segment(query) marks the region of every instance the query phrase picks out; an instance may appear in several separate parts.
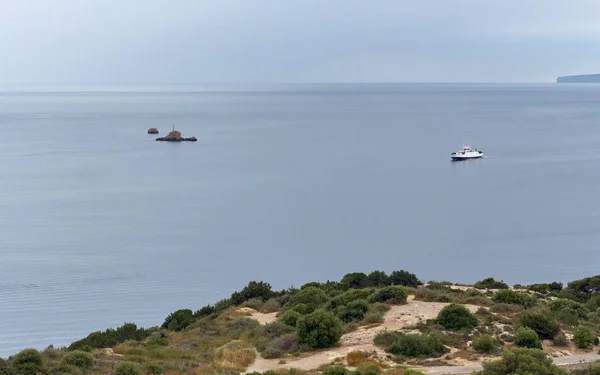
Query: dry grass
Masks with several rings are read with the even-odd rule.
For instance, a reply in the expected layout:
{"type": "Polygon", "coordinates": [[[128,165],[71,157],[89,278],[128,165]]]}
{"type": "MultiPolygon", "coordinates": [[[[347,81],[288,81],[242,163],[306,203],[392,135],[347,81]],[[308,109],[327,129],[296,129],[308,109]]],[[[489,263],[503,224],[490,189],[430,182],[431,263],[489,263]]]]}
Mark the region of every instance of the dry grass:
{"type": "Polygon", "coordinates": [[[376,365],[379,369],[383,368],[382,364],[377,360],[377,356],[363,351],[352,351],[346,355],[346,361],[349,366],[360,368],[371,365],[376,365]]]}
{"type": "Polygon", "coordinates": [[[255,361],[256,355],[253,347],[248,343],[237,340],[238,341],[233,341],[218,349],[216,355],[219,367],[225,370],[242,371],[255,361]]]}

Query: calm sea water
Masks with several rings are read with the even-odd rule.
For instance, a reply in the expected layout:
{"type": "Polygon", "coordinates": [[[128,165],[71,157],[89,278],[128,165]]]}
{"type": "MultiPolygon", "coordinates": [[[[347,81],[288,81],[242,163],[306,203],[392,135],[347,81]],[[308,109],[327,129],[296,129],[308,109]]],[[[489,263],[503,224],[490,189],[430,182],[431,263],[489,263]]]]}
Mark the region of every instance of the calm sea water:
{"type": "Polygon", "coordinates": [[[315,280],[338,279],[349,271],[408,269],[424,279],[472,282],[489,275],[514,283],[570,280],[598,273],[600,261],[600,85],[283,85],[264,87],[117,87],[3,88],[0,95],[0,355],[4,356],[25,348],[67,344],[92,332],[132,321],[145,326],[161,324],[167,314],[179,308],[197,308],[221,299],[251,280],[267,280],[277,289],[315,280]],[[158,142],[145,133],[148,127],[158,127],[164,135],[173,125],[199,142],[176,144],[158,142]],[[487,153],[485,159],[452,164],[448,155],[467,141],[487,153]]]}

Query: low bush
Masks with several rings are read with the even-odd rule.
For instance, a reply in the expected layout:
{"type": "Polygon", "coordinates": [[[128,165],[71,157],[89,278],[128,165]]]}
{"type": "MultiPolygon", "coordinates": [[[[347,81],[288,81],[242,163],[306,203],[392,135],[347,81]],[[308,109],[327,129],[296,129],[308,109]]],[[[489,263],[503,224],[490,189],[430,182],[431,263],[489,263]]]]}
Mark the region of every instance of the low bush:
{"type": "Polygon", "coordinates": [[[405,287],[401,286],[388,286],[390,287],[385,287],[378,290],[373,293],[367,298],[370,303],[385,302],[395,304],[405,304],[408,296],[408,291],[405,287]]]}
{"type": "Polygon", "coordinates": [[[593,345],[597,338],[596,334],[592,330],[591,328],[584,326],[579,325],[574,331],[574,342],[578,348],[585,349],[593,345]]]}
{"type": "Polygon", "coordinates": [[[298,342],[307,344],[314,348],[323,348],[333,346],[337,344],[342,334],[342,326],[340,321],[336,316],[331,313],[326,312],[322,310],[318,310],[310,314],[300,317],[297,322],[297,330],[298,342]]]}
{"type": "Polygon", "coordinates": [[[542,294],[545,294],[549,292],[549,285],[544,283],[539,283],[541,284],[533,284],[528,286],[527,289],[534,292],[542,294]]]}
{"type": "Polygon", "coordinates": [[[503,351],[501,359],[494,361],[483,362],[484,371],[474,372],[473,375],[512,375],[516,374],[539,375],[567,375],[567,371],[556,366],[550,358],[543,351],[538,349],[518,348],[511,348],[511,349],[503,351]]]}
{"type": "Polygon", "coordinates": [[[589,374],[592,375],[600,375],[600,363],[596,363],[591,366],[589,374]]]}
{"type": "Polygon", "coordinates": [[[438,335],[432,334],[400,334],[396,340],[388,349],[389,352],[396,355],[402,355],[408,357],[421,357],[425,358],[432,357],[438,357],[448,352],[449,351],[444,345],[438,335]]]}
{"type": "Polygon", "coordinates": [[[291,333],[295,331],[294,327],[290,327],[290,326],[278,321],[275,321],[256,328],[256,336],[260,337],[264,337],[269,339],[273,339],[280,336],[291,333]]]}
{"type": "Polygon", "coordinates": [[[115,374],[118,375],[141,375],[141,372],[138,365],[135,363],[127,361],[123,361],[118,363],[115,369],[115,374]]]}
{"type": "Polygon", "coordinates": [[[390,310],[391,308],[388,304],[382,303],[373,303],[371,306],[371,307],[370,311],[378,313],[384,314],[390,310]]]}
{"type": "Polygon", "coordinates": [[[246,307],[259,311],[261,310],[264,304],[264,301],[260,298],[254,298],[249,300],[242,303],[240,307],[246,307]]]}
{"type": "Polygon", "coordinates": [[[164,371],[164,369],[160,365],[152,363],[145,365],[145,373],[148,375],[162,375],[164,371]]]}
{"type": "Polygon", "coordinates": [[[277,358],[281,356],[286,353],[291,353],[303,351],[310,349],[299,343],[298,342],[296,333],[289,333],[276,338],[266,344],[264,349],[261,351],[261,355],[265,358],[277,358]]]}
{"type": "Polygon", "coordinates": [[[329,306],[330,308],[334,309],[341,306],[345,306],[352,302],[359,300],[366,300],[369,296],[371,294],[371,290],[367,289],[351,289],[335,297],[330,301],[329,306]]]}
{"type": "Polygon", "coordinates": [[[473,349],[477,352],[484,353],[489,353],[493,352],[496,348],[496,341],[491,335],[486,334],[473,338],[472,345],[473,349]]]}
{"type": "Polygon", "coordinates": [[[550,339],[554,338],[559,331],[559,327],[557,323],[551,318],[546,315],[538,312],[533,312],[529,313],[525,313],[519,317],[520,322],[524,327],[528,327],[534,330],[541,339],[550,339]]]}
{"type": "Polygon", "coordinates": [[[561,331],[554,337],[553,342],[553,346],[560,347],[567,347],[568,345],[568,340],[565,334],[561,331]]]}
{"type": "Polygon", "coordinates": [[[365,314],[365,315],[363,319],[363,322],[367,324],[372,324],[383,323],[384,321],[384,313],[383,313],[376,311],[370,311],[365,314]]]}
{"type": "Polygon", "coordinates": [[[444,307],[439,313],[437,317],[437,322],[446,329],[453,330],[469,329],[476,327],[478,323],[477,319],[467,308],[462,305],[455,304],[451,304],[444,307]]]}
{"type": "Polygon", "coordinates": [[[441,302],[448,303],[453,301],[454,295],[455,294],[444,291],[429,289],[420,287],[415,290],[415,300],[418,300],[428,302],[441,302]]]}
{"type": "Polygon", "coordinates": [[[328,301],[328,298],[326,294],[322,289],[312,286],[310,286],[297,292],[290,297],[286,305],[286,309],[290,309],[295,307],[300,304],[305,305],[307,311],[299,311],[301,314],[311,312],[318,308],[328,301]]]}
{"type": "Polygon", "coordinates": [[[234,318],[227,323],[228,327],[228,334],[237,337],[243,333],[257,328],[261,325],[256,320],[249,318],[234,318]]]}
{"type": "Polygon", "coordinates": [[[502,281],[496,281],[493,277],[489,277],[475,283],[473,287],[480,289],[507,289],[509,288],[507,284],[502,281]]]}
{"type": "Polygon", "coordinates": [[[363,319],[366,313],[369,309],[369,303],[365,300],[356,300],[349,303],[345,306],[341,306],[337,308],[335,312],[337,317],[342,321],[348,323],[354,321],[359,321],[363,319]]]}
{"type": "Polygon", "coordinates": [[[490,308],[491,312],[503,314],[515,314],[521,312],[524,308],[520,305],[509,304],[503,303],[498,303],[494,305],[490,308]]]}
{"type": "Polygon", "coordinates": [[[262,307],[260,308],[260,312],[265,313],[270,313],[279,311],[281,309],[281,305],[277,299],[273,298],[270,299],[263,303],[262,307]]]}
{"type": "Polygon", "coordinates": [[[94,365],[94,360],[93,356],[89,353],[81,351],[73,351],[65,354],[61,361],[68,365],[74,366],[81,369],[87,370],[91,369],[94,365]]]}
{"type": "Polygon", "coordinates": [[[348,370],[343,366],[328,366],[323,369],[322,374],[323,375],[350,375],[350,371],[348,370]]]}
{"type": "Polygon", "coordinates": [[[542,347],[538,334],[532,329],[527,327],[522,327],[517,330],[516,334],[516,338],[515,342],[517,346],[521,347],[530,348],[537,348],[541,349],[542,347]]]}
{"type": "Polygon", "coordinates": [[[295,327],[298,319],[302,315],[298,312],[294,310],[288,310],[281,315],[279,319],[285,324],[290,326],[295,327]]]}
{"type": "Polygon", "coordinates": [[[537,304],[537,300],[529,294],[515,291],[508,289],[504,289],[497,292],[492,298],[494,302],[499,303],[511,304],[520,305],[526,309],[533,307],[537,304]]]}
{"type": "Polygon", "coordinates": [[[465,297],[463,301],[464,301],[465,304],[470,304],[480,306],[485,306],[490,307],[488,306],[493,306],[494,304],[492,300],[484,296],[473,296],[469,297],[465,297]]]}
{"type": "Polygon", "coordinates": [[[401,333],[388,331],[386,330],[375,335],[374,340],[374,344],[380,347],[388,347],[392,345],[398,338],[400,334],[401,333]]]}

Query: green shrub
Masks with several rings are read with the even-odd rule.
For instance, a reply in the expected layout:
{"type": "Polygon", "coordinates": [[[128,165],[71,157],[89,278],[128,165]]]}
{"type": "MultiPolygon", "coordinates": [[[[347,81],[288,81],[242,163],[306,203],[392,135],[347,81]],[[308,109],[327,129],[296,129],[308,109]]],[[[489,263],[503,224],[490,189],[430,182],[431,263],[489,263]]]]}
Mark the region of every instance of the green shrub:
{"type": "Polygon", "coordinates": [[[81,351],[73,351],[65,354],[61,361],[67,364],[82,369],[91,369],[94,364],[94,360],[93,356],[89,353],[81,351]]]}
{"type": "Polygon", "coordinates": [[[596,275],[598,276],[589,277],[582,279],[573,281],[568,283],[567,288],[561,291],[561,296],[564,296],[566,298],[573,299],[579,302],[584,302],[590,299],[592,296],[600,294],[600,275],[596,275]]]}
{"type": "Polygon", "coordinates": [[[276,298],[272,298],[264,302],[264,303],[260,309],[260,312],[265,313],[270,313],[279,311],[281,309],[281,305],[276,298]]]}
{"type": "Polygon", "coordinates": [[[488,334],[484,334],[473,339],[472,344],[473,349],[477,352],[484,353],[490,353],[494,351],[496,347],[496,340],[492,336],[488,334]]]}
{"type": "Polygon", "coordinates": [[[115,372],[116,375],[141,375],[141,372],[138,365],[135,363],[127,361],[122,361],[124,362],[119,362],[116,367],[115,372]]]}
{"type": "Polygon", "coordinates": [[[21,375],[36,375],[39,373],[43,373],[45,364],[44,359],[41,353],[34,349],[24,349],[13,357],[10,361],[11,368],[15,370],[16,374],[21,375]]]}
{"type": "Polygon", "coordinates": [[[417,287],[423,283],[418,279],[416,275],[408,272],[404,270],[399,271],[393,271],[389,277],[391,285],[400,285],[410,287],[417,287]]]}
{"type": "Polygon", "coordinates": [[[534,330],[541,339],[552,339],[559,331],[559,327],[557,323],[552,319],[544,314],[535,312],[525,313],[519,317],[521,323],[524,327],[528,327],[534,330]]]}
{"type": "Polygon", "coordinates": [[[151,363],[149,364],[147,364],[145,368],[145,373],[148,375],[159,375],[163,374],[164,370],[160,365],[151,363]]]}
{"type": "Polygon", "coordinates": [[[234,305],[238,305],[246,301],[254,299],[259,299],[264,302],[274,296],[274,292],[273,292],[269,283],[252,281],[239,292],[234,292],[230,299],[234,305]]]}
{"type": "Polygon", "coordinates": [[[390,285],[391,282],[389,276],[383,271],[373,271],[367,276],[366,285],[368,287],[382,287],[390,285]]]}
{"type": "Polygon", "coordinates": [[[554,337],[553,342],[553,346],[560,347],[567,347],[568,345],[568,340],[565,334],[561,331],[554,337]]]}
{"type": "Polygon", "coordinates": [[[415,300],[418,300],[428,302],[441,302],[448,303],[453,301],[454,295],[455,294],[444,291],[425,288],[418,288],[415,292],[415,300]]]}
{"type": "Polygon", "coordinates": [[[190,325],[195,321],[194,315],[192,311],[188,309],[181,309],[172,313],[167,317],[161,327],[173,331],[180,331],[184,329],[190,325]]]}
{"type": "Polygon", "coordinates": [[[339,283],[346,288],[363,288],[367,286],[367,275],[361,272],[357,272],[351,273],[345,275],[339,283]]]}
{"type": "Polygon", "coordinates": [[[363,319],[363,322],[369,324],[383,323],[384,321],[384,313],[376,311],[370,311],[365,314],[365,315],[363,319]]]}
{"type": "Polygon", "coordinates": [[[496,281],[493,277],[489,277],[475,283],[473,287],[480,289],[507,289],[509,288],[507,284],[502,281],[496,281]]]}
{"type": "Polygon", "coordinates": [[[280,320],[285,324],[290,326],[295,327],[298,319],[301,315],[300,313],[294,310],[289,310],[287,311],[286,311],[281,315],[280,320]]]}
{"type": "Polygon", "coordinates": [[[537,333],[533,329],[526,327],[520,327],[516,333],[516,338],[515,343],[516,341],[517,346],[521,347],[530,348],[537,348],[541,349],[542,347],[540,340],[537,333]]]}
{"type": "Polygon", "coordinates": [[[326,312],[322,310],[318,310],[310,314],[300,317],[297,322],[297,329],[298,341],[309,345],[314,348],[323,348],[333,346],[337,344],[342,334],[342,328],[340,320],[336,316],[331,313],[326,312]]]}
{"type": "Polygon", "coordinates": [[[523,311],[524,308],[520,305],[509,304],[503,303],[497,303],[490,308],[491,313],[492,312],[504,314],[514,314],[523,311]]]}
{"type": "Polygon", "coordinates": [[[229,329],[227,334],[237,337],[243,333],[257,328],[261,325],[255,320],[250,318],[240,317],[242,318],[235,318],[231,320],[227,323],[229,329]]]}
{"type": "Polygon", "coordinates": [[[549,291],[554,292],[559,292],[563,289],[563,285],[562,282],[553,282],[548,284],[549,291]]]}
{"type": "Polygon", "coordinates": [[[513,290],[507,289],[503,289],[494,294],[492,298],[494,302],[499,303],[514,304],[523,306],[523,308],[527,309],[532,307],[537,304],[537,300],[533,297],[528,294],[519,292],[513,290]]]}
{"type": "Polygon", "coordinates": [[[332,308],[336,308],[341,306],[345,306],[354,301],[359,300],[366,300],[372,292],[368,289],[351,289],[333,298],[330,302],[329,306],[332,308]]]}
{"type": "Polygon", "coordinates": [[[593,364],[590,369],[590,375],[600,375],[600,362],[593,364]]]}
{"type": "Polygon", "coordinates": [[[256,328],[256,335],[260,337],[265,337],[271,339],[287,334],[294,332],[295,330],[294,328],[279,321],[275,321],[256,328]]]}
{"type": "Polygon", "coordinates": [[[574,341],[578,348],[584,349],[590,347],[596,341],[597,337],[590,327],[582,326],[578,326],[574,331],[574,341]]]}
{"type": "Polygon", "coordinates": [[[392,345],[388,349],[389,352],[396,355],[402,355],[408,357],[438,357],[448,352],[449,351],[444,345],[438,335],[432,334],[400,334],[392,345]]]}
{"type": "Polygon", "coordinates": [[[356,300],[349,303],[345,306],[341,306],[336,309],[336,314],[342,321],[347,323],[349,322],[362,320],[369,309],[369,303],[365,300],[356,300]]]}
{"type": "MultiPolygon", "coordinates": [[[[311,312],[318,308],[326,302],[327,302],[328,298],[326,294],[322,289],[312,286],[301,290],[291,296],[286,305],[287,309],[293,308],[300,304],[307,306],[307,310],[306,313],[311,312]]],[[[302,314],[304,312],[298,311],[302,314]]]]}
{"type": "Polygon", "coordinates": [[[549,285],[544,283],[540,283],[538,284],[533,284],[528,286],[527,289],[541,294],[545,294],[549,292],[549,285]]]}
{"type": "Polygon", "coordinates": [[[303,303],[300,303],[295,305],[289,310],[295,311],[302,315],[304,315],[308,314],[313,311],[313,309],[307,305],[303,303]]]}
{"type": "Polygon", "coordinates": [[[444,307],[439,313],[437,317],[437,322],[445,328],[451,330],[469,329],[477,326],[478,322],[476,317],[465,307],[463,305],[451,304],[444,307]]]}
{"type": "Polygon", "coordinates": [[[579,318],[585,318],[589,312],[588,308],[584,304],[568,299],[561,298],[550,301],[548,304],[549,311],[556,312],[560,312],[561,310],[570,309],[576,312],[579,318]]]}
{"type": "Polygon", "coordinates": [[[298,343],[297,333],[290,333],[274,338],[272,341],[268,342],[265,348],[261,353],[265,358],[276,358],[281,356],[285,353],[292,353],[302,351],[306,349],[311,349],[305,345],[298,343]]]}
{"type": "Polygon", "coordinates": [[[374,338],[374,344],[380,347],[384,347],[385,348],[391,346],[398,338],[401,334],[402,333],[397,332],[392,332],[385,330],[385,331],[377,333],[374,338]]]}
{"type": "Polygon", "coordinates": [[[567,375],[567,371],[556,366],[551,359],[547,357],[543,351],[538,349],[518,348],[511,348],[511,349],[503,351],[501,359],[495,361],[483,362],[484,371],[472,373],[475,375],[514,375],[518,374],[527,375],[567,375]]]}
{"type": "Polygon", "coordinates": [[[560,322],[567,325],[574,326],[578,325],[580,319],[586,319],[589,312],[585,305],[575,301],[568,299],[561,298],[549,302],[548,305],[549,309],[554,317],[560,322]]]}
{"type": "Polygon", "coordinates": [[[408,291],[405,287],[401,286],[389,286],[380,289],[371,294],[368,298],[369,302],[373,303],[378,302],[384,302],[396,304],[405,304],[408,296],[408,291]]]}
{"type": "Polygon", "coordinates": [[[323,375],[349,375],[350,373],[345,367],[341,366],[328,366],[323,369],[322,374],[323,375]]]}
{"type": "Polygon", "coordinates": [[[92,348],[101,348],[112,347],[119,343],[121,343],[129,340],[142,341],[152,332],[143,328],[138,328],[135,323],[125,323],[124,325],[114,329],[109,328],[103,332],[97,331],[90,334],[85,338],[74,342],[69,346],[68,350],[74,350],[91,351],[92,348]]]}

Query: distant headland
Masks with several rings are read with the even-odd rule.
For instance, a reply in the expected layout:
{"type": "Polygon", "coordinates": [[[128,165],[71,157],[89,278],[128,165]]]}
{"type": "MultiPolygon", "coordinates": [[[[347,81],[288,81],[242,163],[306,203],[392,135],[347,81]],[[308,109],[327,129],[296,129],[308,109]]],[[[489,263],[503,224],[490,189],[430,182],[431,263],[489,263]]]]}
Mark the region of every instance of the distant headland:
{"type": "Polygon", "coordinates": [[[557,78],[556,83],[600,83],[600,74],[586,74],[584,75],[576,75],[562,76],[557,78]]]}

